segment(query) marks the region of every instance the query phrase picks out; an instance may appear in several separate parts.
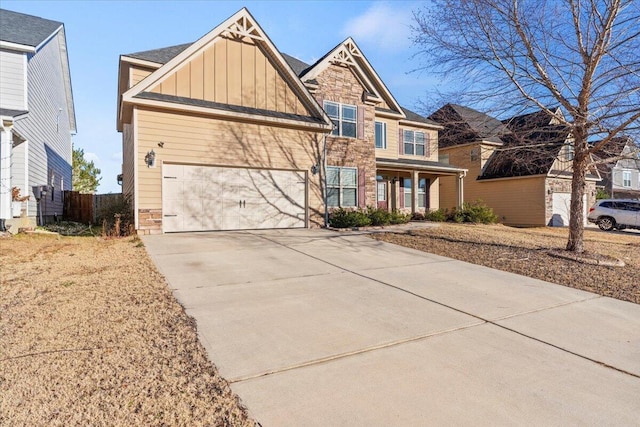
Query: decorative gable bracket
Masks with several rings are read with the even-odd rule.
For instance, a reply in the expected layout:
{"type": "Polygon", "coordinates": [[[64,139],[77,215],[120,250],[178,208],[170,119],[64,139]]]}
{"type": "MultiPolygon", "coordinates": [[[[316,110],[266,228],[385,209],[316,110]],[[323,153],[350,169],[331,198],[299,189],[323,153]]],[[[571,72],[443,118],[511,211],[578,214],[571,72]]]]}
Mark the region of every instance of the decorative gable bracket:
{"type": "Polygon", "coordinates": [[[256,40],[264,40],[258,29],[250,19],[246,16],[241,16],[238,20],[234,22],[225,30],[221,34],[226,37],[237,39],[250,38],[256,40]]]}

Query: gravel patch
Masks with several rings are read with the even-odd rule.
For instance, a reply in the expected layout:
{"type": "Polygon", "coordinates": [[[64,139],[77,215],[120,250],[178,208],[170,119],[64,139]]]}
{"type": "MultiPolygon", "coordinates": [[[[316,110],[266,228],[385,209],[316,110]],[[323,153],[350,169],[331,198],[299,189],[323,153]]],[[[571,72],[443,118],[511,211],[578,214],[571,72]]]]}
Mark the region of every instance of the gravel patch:
{"type": "Polygon", "coordinates": [[[585,248],[594,258],[618,259],[624,262],[624,267],[593,265],[569,259],[551,256],[548,252],[562,253],[568,236],[568,230],[561,228],[533,228],[521,229],[497,225],[468,225],[443,223],[439,226],[393,233],[380,233],[370,234],[371,238],[388,242],[455,259],[527,276],[635,303],[640,303],[640,234],[627,232],[604,233],[598,230],[585,230],[585,248]]]}
{"type": "Polygon", "coordinates": [[[194,320],[186,315],[149,259],[140,240],[132,238],[105,241],[91,237],[20,236],[0,240],[0,396],[0,425],[60,426],[73,425],[172,425],[255,426],[227,383],[208,359],[205,350],[198,341],[194,320]]]}

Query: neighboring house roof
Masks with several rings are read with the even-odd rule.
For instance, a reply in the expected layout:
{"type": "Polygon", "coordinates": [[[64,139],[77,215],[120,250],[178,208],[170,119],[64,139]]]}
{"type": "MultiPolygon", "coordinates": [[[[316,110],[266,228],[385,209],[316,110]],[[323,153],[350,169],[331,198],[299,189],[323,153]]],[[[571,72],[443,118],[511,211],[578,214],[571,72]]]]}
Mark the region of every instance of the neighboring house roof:
{"type": "Polygon", "coordinates": [[[54,21],[34,16],[2,9],[0,9],[0,40],[11,43],[27,46],[36,47],[45,41],[64,24],[60,22],[54,21]]]}
{"type": "MultiPolygon", "coordinates": [[[[539,110],[531,113],[519,115],[504,120],[501,122],[513,131],[522,131],[538,129],[548,126],[552,123],[553,119],[545,110],[539,110]]],[[[557,116],[561,113],[559,107],[552,107],[547,109],[551,111],[557,116]]]]}
{"type": "Polygon", "coordinates": [[[283,57],[296,74],[297,76],[301,76],[310,66],[310,65],[294,57],[284,53],[281,53],[283,57]]]}
{"type": "Polygon", "coordinates": [[[439,139],[439,147],[446,147],[482,141],[497,143],[504,143],[499,136],[509,132],[507,127],[500,121],[488,115],[467,107],[455,104],[447,104],[428,117],[445,128],[440,134],[439,139]]]}
{"type": "Polygon", "coordinates": [[[490,159],[486,164],[480,179],[489,179],[537,175],[549,173],[560,151],[570,134],[569,129],[565,126],[549,126],[518,135],[513,133],[501,135],[504,145],[494,151],[490,159]]]}
{"type": "Polygon", "coordinates": [[[172,59],[194,43],[187,43],[178,45],[167,47],[151,50],[132,53],[125,55],[126,56],[153,62],[160,64],[164,64],[172,59]]]}

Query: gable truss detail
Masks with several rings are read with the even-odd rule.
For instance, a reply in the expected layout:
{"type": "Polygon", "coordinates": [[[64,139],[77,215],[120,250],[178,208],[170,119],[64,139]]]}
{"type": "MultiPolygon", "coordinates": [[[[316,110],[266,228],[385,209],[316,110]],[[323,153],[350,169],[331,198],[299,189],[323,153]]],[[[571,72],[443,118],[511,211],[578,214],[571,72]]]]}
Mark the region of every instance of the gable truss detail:
{"type": "Polygon", "coordinates": [[[238,20],[234,22],[225,30],[221,34],[226,37],[237,39],[250,38],[256,40],[264,40],[258,29],[250,19],[245,16],[241,16],[238,20]]]}

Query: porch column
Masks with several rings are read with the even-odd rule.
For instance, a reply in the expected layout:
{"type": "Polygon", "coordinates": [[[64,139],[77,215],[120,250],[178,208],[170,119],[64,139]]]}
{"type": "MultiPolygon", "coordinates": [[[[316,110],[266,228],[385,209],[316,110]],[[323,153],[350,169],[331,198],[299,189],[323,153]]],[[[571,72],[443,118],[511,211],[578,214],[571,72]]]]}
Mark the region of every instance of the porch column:
{"type": "Polygon", "coordinates": [[[411,212],[414,213],[417,211],[418,205],[418,191],[419,173],[417,170],[413,170],[415,171],[412,171],[412,201],[411,212]]]}
{"type": "Polygon", "coordinates": [[[2,120],[0,128],[0,220],[4,220],[12,218],[11,205],[12,200],[11,189],[11,162],[12,140],[12,128],[13,122],[9,120],[2,120]]]}
{"type": "Polygon", "coordinates": [[[464,184],[463,180],[466,175],[466,171],[458,174],[457,187],[457,197],[458,195],[457,206],[461,207],[464,202],[464,184]]]}

